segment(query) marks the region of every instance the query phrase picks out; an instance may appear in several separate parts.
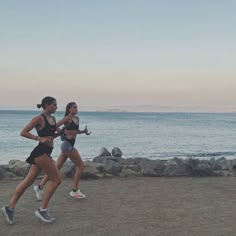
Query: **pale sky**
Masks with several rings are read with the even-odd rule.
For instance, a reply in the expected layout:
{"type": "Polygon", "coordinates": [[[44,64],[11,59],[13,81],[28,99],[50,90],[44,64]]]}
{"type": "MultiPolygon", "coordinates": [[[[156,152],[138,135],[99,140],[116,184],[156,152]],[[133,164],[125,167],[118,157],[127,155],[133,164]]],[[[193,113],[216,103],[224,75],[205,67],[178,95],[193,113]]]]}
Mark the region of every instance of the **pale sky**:
{"type": "Polygon", "coordinates": [[[235,101],[236,97],[236,29],[236,0],[230,0],[91,0],[39,0],[9,0],[0,2],[0,109],[35,109],[35,104],[40,102],[43,97],[48,95],[56,97],[60,111],[64,109],[66,104],[71,101],[77,101],[81,110],[93,110],[107,108],[121,108],[126,110],[155,111],[236,111],[235,101]]]}

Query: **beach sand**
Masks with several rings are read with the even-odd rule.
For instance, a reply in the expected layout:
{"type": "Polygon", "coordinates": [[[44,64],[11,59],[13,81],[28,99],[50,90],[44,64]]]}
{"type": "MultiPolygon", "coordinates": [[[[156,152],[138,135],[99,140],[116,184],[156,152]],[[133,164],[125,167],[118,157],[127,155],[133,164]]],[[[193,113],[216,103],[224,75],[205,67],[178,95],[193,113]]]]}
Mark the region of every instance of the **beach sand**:
{"type": "MultiPolygon", "coordinates": [[[[58,236],[62,235],[97,236],[130,236],[145,236],[170,235],[177,236],[210,235],[214,236],[219,235],[236,235],[236,177],[200,177],[192,178],[188,177],[170,178],[159,178],[138,177],[134,178],[113,178],[94,180],[81,180],[81,188],[88,198],[79,200],[73,199],[68,195],[72,184],[72,179],[64,179],[50,203],[50,214],[57,219],[53,224],[43,223],[34,216],[34,210],[39,206],[39,202],[35,200],[33,187],[29,188],[18,203],[16,210],[16,223],[12,226],[7,224],[1,214],[0,221],[0,235],[45,235],[54,235],[58,236]]],[[[19,180],[2,180],[0,183],[0,201],[1,207],[7,203],[11,196],[19,180]]]]}

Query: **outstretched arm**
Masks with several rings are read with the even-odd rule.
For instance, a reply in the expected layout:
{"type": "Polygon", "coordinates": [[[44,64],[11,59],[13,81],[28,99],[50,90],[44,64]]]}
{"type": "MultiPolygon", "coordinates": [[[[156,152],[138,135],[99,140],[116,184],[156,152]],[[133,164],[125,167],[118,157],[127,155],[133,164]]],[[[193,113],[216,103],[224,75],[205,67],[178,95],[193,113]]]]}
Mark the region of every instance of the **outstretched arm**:
{"type": "Polygon", "coordinates": [[[85,130],[78,130],[78,134],[83,134],[83,133],[87,135],[90,135],[91,134],[91,130],[90,133],[87,128],[87,124],[84,129],[85,130]]]}

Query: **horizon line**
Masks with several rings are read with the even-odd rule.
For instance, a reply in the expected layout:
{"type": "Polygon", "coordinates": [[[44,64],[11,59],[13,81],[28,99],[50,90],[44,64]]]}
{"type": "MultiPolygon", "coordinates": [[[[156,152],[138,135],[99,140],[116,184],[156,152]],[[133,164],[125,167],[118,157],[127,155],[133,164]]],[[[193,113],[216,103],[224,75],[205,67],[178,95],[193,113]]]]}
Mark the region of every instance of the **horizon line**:
{"type": "MultiPolygon", "coordinates": [[[[148,110],[133,110],[115,109],[79,109],[78,113],[81,112],[89,112],[106,113],[203,113],[227,114],[232,114],[236,113],[236,110],[228,111],[204,111],[198,110],[200,111],[188,110],[174,110],[176,111],[170,110],[148,110]]],[[[6,109],[4,108],[0,108],[0,111],[30,111],[32,112],[39,111],[41,110],[25,108],[18,109],[10,108],[6,109]]],[[[61,110],[59,109],[54,113],[59,112],[63,112],[66,110],[61,110]]]]}

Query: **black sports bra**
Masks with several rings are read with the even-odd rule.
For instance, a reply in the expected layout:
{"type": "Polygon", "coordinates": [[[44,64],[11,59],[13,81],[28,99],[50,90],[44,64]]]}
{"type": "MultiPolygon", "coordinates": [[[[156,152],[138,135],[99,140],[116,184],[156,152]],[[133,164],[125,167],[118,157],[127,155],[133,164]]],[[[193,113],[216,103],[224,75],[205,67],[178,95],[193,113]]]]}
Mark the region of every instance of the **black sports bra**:
{"type": "Polygon", "coordinates": [[[72,119],[72,121],[69,125],[65,127],[67,130],[78,130],[79,129],[79,125],[77,125],[72,119]]]}
{"type": "Polygon", "coordinates": [[[46,118],[44,114],[42,114],[43,117],[45,121],[45,125],[41,130],[37,130],[38,136],[43,137],[49,136],[53,136],[55,135],[56,127],[56,121],[54,125],[51,125],[46,118]]]}

